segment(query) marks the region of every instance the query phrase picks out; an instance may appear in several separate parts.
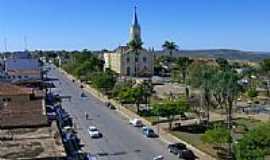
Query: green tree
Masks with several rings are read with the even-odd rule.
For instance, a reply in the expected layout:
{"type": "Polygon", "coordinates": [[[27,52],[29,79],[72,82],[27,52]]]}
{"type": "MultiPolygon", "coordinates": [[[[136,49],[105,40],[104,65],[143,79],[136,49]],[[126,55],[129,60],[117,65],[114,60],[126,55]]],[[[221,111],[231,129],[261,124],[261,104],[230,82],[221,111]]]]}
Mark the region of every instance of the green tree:
{"type": "Polygon", "coordinates": [[[267,96],[270,96],[270,83],[269,79],[270,71],[270,59],[265,59],[259,63],[259,72],[261,73],[262,77],[265,77],[265,80],[263,85],[264,87],[267,91],[267,96]]]}
{"type": "Polygon", "coordinates": [[[167,39],[162,46],[162,47],[164,50],[168,50],[169,52],[169,56],[171,57],[173,53],[173,51],[177,50],[178,46],[174,43],[176,42],[171,41],[167,41],[167,39]]]}
{"type": "Polygon", "coordinates": [[[140,111],[140,104],[142,103],[143,99],[143,94],[144,92],[142,87],[134,87],[132,88],[127,88],[123,90],[120,93],[119,91],[118,97],[121,103],[130,103],[135,104],[137,109],[137,113],[141,112],[140,111]]]}
{"type": "Polygon", "coordinates": [[[187,99],[189,96],[189,89],[187,83],[188,69],[191,64],[192,64],[193,60],[188,57],[179,57],[178,59],[177,57],[175,64],[176,62],[177,67],[175,68],[179,69],[180,73],[181,71],[182,76],[181,76],[183,81],[185,85],[185,91],[187,99]]]}
{"type": "Polygon", "coordinates": [[[153,104],[153,113],[158,116],[164,117],[168,117],[167,118],[169,122],[169,129],[172,129],[172,124],[175,119],[175,116],[178,115],[182,114],[187,111],[189,110],[189,106],[186,100],[182,99],[175,101],[171,101],[167,100],[161,103],[159,103],[153,104]]]}
{"type": "Polygon", "coordinates": [[[112,91],[112,96],[114,97],[118,97],[120,93],[130,88],[132,88],[133,84],[134,83],[130,80],[126,80],[124,81],[117,81],[115,85],[114,86],[113,90],[112,91]]]}
{"type": "Polygon", "coordinates": [[[222,70],[225,70],[231,68],[230,64],[229,64],[228,60],[227,60],[223,58],[218,58],[217,57],[216,62],[222,70]]]}
{"type": "MultiPolygon", "coordinates": [[[[227,116],[227,120],[226,118],[227,123],[227,127],[231,134],[232,128],[232,119],[233,105],[239,95],[241,91],[241,88],[238,82],[239,80],[239,76],[232,70],[223,70],[218,72],[217,72],[214,79],[215,81],[216,82],[212,84],[214,97],[218,97],[216,99],[220,106],[221,107],[226,110],[227,116]]],[[[232,145],[233,144],[229,143],[228,148],[228,157],[232,157],[232,145]]]]}
{"type": "Polygon", "coordinates": [[[210,109],[213,104],[211,100],[212,98],[212,91],[214,83],[216,83],[214,79],[214,76],[217,71],[217,69],[216,67],[212,65],[202,64],[196,64],[192,66],[190,74],[190,81],[192,86],[201,88],[200,89],[201,99],[201,107],[204,108],[206,118],[207,126],[209,121],[210,115],[209,116],[210,109]]]}
{"type": "Polygon", "coordinates": [[[270,153],[270,125],[269,123],[265,123],[265,124],[260,125],[254,129],[249,131],[248,133],[243,136],[235,146],[236,155],[236,159],[239,160],[264,160],[266,155],[269,155],[270,153]]]}
{"type": "Polygon", "coordinates": [[[91,81],[94,87],[97,87],[95,88],[102,90],[100,91],[105,91],[105,92],[112,89],[113,88],[116,81],[115,77],[111,73],[105,72],[97,72],[95,73],[94,73],[91,79],[91,81]]]}
{"type": "Polygon", "coordinates": [[[218,149],[222,147],[222,145],[229,143],[231,141],[231,137],[230,132],[227,128],[215,126],[213,129],[210,129],[205,132],[201,137],[201,140],[205,143],[212,144],[216,146],[217,148],[218,149]]]}

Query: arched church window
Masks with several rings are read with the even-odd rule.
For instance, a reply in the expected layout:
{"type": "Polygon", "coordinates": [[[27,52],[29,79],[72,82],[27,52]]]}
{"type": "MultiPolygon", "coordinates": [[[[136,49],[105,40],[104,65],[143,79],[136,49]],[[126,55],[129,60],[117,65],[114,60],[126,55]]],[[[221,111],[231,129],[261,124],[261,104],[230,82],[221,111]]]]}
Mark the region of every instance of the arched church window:
{"type": "Polygon", "coordinates": [[[147,58],[145,57],[143,57],[143,62],[147,63],[145,62],[147,62],[147,58]]]}
{"type": "Polygon", "coordinates": [[[138,62],[138,57],[136,55],[135,60],[135,62],[138,62]]]}
{"type": "Polygon", "coordinates": [[[130,67],[127,67],[127,75],[130,76],[130,67]]]}

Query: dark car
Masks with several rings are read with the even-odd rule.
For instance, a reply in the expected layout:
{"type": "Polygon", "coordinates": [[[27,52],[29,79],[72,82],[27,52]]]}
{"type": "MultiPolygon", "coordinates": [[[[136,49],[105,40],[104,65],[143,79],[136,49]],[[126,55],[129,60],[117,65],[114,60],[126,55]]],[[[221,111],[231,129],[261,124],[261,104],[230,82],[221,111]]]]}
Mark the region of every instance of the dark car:
{"type": "Polygon", "coordinates": [[[148,127],[143,127],[143,134],[147,137],[156,137],[156,135],[153,129],[152,129],[148,127]]]}
{"type": "Polygon", "coordinates": [[[186,160],[195,160],[197,158],[193,152],[191,150],[187,149],[186,150],[182,150],[178,155],[178,157],[186,160]]]}
{"type": "Polygon", "coordinates": [[[177,155],[181,154],[181,151],[188,149],[187,148],[185,144],[181,143],[176,143],[172,144],[169,144],[168,146],[168,150],[169,152],[177,155]]]}

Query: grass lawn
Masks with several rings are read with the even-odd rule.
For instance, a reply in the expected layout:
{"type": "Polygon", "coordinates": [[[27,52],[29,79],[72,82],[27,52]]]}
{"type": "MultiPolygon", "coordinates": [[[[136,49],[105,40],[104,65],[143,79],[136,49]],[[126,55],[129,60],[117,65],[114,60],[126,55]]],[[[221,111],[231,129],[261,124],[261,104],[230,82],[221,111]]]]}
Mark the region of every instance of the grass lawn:
{"type": "MultiPolygon", "coordinates": [[[[216,150],[214,150],[212,145],[203,143],[200,138],[204,134],[202,133],[193,133],[186,131],[181,131],[177,130],[175,131],[170,131],[173,135],[187,142],[210,155],[214,157],[217,157],[216,150]]],[[[251,129],[255,128],[257,126],[261,123],[261,121],[252,119],[244,118],[238,118],[233,121],[238,125],[236,126],[246,126],[246,128],[250,130],[251,129]]]]}
{"type": "Polygon", "coordinates": [[[177,137],[183,140],[199,149],[204,152],[214,157],[217,157],[216,150],[213,149],[211,145],[203,143],[200,138],[203,134],[197,134],[197,133],[195,134],[186,132],[178,131],[171,131],[172,134],[177,137]]]}

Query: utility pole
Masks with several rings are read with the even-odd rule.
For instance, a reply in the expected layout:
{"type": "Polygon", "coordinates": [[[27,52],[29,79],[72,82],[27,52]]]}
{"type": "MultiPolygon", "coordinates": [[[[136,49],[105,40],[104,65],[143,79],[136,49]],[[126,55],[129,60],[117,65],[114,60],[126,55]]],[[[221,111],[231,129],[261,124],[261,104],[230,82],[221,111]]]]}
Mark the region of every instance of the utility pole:
{"type": "Polygon", "coordinates": [[[4,41],[4,51],[7,52],[8,51],[7,42],[7,38],[5,36],[4,41]]]}
{"type": "Polygon", "coordinates": [[[27,37],[25,35],[24,38],[25,51],[28,49],[27,46],[28,48],[27,43],[27,37]]]}

